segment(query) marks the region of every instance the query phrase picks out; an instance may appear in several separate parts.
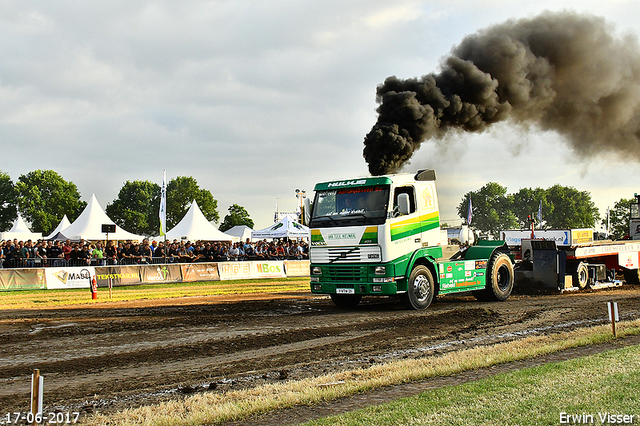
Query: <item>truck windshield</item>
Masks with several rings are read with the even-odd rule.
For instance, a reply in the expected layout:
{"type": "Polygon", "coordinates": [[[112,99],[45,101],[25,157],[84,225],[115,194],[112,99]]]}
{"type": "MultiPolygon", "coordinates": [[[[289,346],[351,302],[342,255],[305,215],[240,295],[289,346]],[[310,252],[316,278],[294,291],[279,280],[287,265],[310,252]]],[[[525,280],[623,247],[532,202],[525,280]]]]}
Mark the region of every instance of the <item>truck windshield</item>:
{"type": "Polygon", "coordinates": [[[364,187],[322,190],[316,192],[310,227],[329,227],[359,225],[371,225],[384,223],[387,211],[389,198],[389,185],[383,186],[364,187]]]}

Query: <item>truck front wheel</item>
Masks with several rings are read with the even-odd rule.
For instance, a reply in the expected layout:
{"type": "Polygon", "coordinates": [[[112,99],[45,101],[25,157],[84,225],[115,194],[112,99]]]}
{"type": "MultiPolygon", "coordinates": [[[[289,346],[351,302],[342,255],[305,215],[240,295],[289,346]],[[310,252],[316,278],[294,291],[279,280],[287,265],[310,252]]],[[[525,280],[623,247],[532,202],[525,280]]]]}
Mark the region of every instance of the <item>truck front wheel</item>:
{"type": "Polygon", "coordinates": [[[409,278],[407,293],[403,295],[404,301],[407,306],[412,309],[421,310],[426,309],[432,302],[434,295],[434,280],[430,271],[426,266],[418,265],[412,271],[409,278]]]}

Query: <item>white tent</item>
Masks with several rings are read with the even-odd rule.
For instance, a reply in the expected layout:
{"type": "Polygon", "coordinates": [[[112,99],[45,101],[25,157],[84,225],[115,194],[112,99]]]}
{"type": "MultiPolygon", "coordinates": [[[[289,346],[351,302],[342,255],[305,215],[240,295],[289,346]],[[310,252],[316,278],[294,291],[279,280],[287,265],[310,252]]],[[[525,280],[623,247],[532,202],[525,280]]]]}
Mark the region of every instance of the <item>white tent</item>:
{"type": "Polygon", "coordinates": [[[309,228],[295,221],[290,216],[286,216],[281,220],[272,226],[261,230],[253,231],[251,235],[253,239],[264,239],[283,238],[287,237],[290,238],[303,238],[310,239],[310,232],[309,228]]]}
{"type": "Polygon", "coordinates": [[[234,237],[239,241],[245,242],[247,239],[251,239],[251,235],[253,230],[249,227],[245,225],[237,225],[226,231],[225,233],[234,237]]]}
{"type": "Polygon", "coordinates": [[[59,224],[55,229],[53,232],[52,232],[47,236],[44,238],[47,240],[53,239],[56,235],[64,229],[71,225],[71,222],[70,222],[65,214],[59,224]]]}
{"type": "MultiPolygon", "coordinates": [[[[206,218],[200,209],[195,199],[188,211],[179,223],[173,228],[166,233],[166,240],[182,239],[192,241],[202,240],[203,241],[233,241],[235,238],[220,231],[211,224],[206,218]]],[[[156,237],[161,240],[164,237],[156,237]]]]}
{"type": "MultiPolygon", "coordinates": [[[[107,234],[102,232],[102,225],[106,224],[113,225],[114,223],[106,214],[99,204],[94,194],[85,209],[73,223],[59,232],[66,238],[75,241],[82,239],[87,240],[101,240],[106,239],[107,234]]],[[[124,230],[116,225],[116,232],[108,233],[109,240],[136,240],[141,241],[144,237],[124,230]]]]}
{"type": "Polygon", "coordinates": [[[31,232],[26,224],[19,214],[13,224],[12,228],[8,231],[0,233],[0,240],[10,240],[17,239],[20,241],[26,241],[30,239],[35,241],[42,238],[42,233],[37,233],[31,232]]]}

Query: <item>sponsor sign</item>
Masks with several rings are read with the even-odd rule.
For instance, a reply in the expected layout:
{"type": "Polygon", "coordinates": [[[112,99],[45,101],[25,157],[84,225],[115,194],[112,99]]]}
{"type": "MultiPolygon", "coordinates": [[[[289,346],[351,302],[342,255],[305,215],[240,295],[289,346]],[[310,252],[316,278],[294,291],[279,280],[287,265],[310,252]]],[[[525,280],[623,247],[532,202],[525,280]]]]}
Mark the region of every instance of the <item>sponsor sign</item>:
{"type": "Polygon", "coordinates": [[[91,266],[85,267],[69,267],[63,268],[55,267],[45,268],[46,288],[51,289],[85,288],[90,288],[92,278],[96,273],[96,268],[91,266]]]}
{"type": "Polygon", "coordinates": [[[214,263],[196,263],[194,264],[181,264],[182,281],[186,282],[203,281],[220,281],[220,276],[218,272],[218,264],[214,263]]]}
{"type": "Polygon", "coordinates": [[[623,252],[618,254],[618,261],[619,265],[624,267],[628,269],[638,269],[639,265],[639,259],[638,252],[623,252]]]}
{"type": "Polygon", "coordinates": [[[38,268],[31,269],[0,269],[0,291],[5,290],[39,289],[43,289],[46,288],[45,274],[44,269],[38,268]]]}
{"type": "Polygon", "coordinates": [[[218,264],[219,275],[221,280],[246,279],[252,278],[251,273],[251,262],[225,262],[218,264]]]}
{"type": "Polygon", "coordinates": [[[96,278],[98,287],[109,287],[109,280],[111,280],[113,286],[136,285],[141,284],[139,267],[132,265],[130,266],[118,266],[96,267],[96,278]]]}
{"type": "Polygon", "coordinates": [[[281,278],[286,277],[283,261],[265,261],[263,262],[250,262],[252,265],[253,278],[281,278]]]}
{"type": "Polygon", "coordinates": [[[140,279],[142,283],[156,283],[179,282],[182,280],[181,270],[179,265],[169,264],[160,264],[156,265],[143,265],[139,266],[140,270],[140,279]]]}
{"type": "Polygon", "coordinates": [[[298,261],[284,261],[285,272],[287,277],[293,277],[310,276],[310,260],[300,260],[298,261]]]}

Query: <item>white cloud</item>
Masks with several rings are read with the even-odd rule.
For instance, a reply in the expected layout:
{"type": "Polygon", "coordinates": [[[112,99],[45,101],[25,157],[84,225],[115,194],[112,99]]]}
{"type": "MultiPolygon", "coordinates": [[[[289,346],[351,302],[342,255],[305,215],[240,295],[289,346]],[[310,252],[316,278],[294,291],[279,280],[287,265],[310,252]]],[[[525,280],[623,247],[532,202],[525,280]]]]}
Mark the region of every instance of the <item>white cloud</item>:
{"type": "MultiPolygon", "coordinates": [[[[103,206],[114,199],[125,180],[160,180],[164,168],[170,177],[193,176],[218,199],[221,219],[233,203],[245,206],[259,228],[269,225],[277,198],[283,210],[296,207],[295,188],[305,188],[310,195],[315,181],[366,174],[367,168],[362,157],[363,139],[376,120],[375,87],[392,74],[406,79],[436,71],[439,60],[465,35],[506,19],[527,16],[549,9],[569,8],[603,15],[621,31],[639,32],[638,7],[635,2],[513,1],[292,1],[150,1],[139,3],[119,0],[102,4],[93,2],[16,2],[4,4],[0,24],[0,136],[3,148],[3,170],[14,178],[36,169],[52,169],[77,184],[85,200],[95,192],[103,206]]],[[[633,163],[618,167],[616,159],[585,161],[576,157],[552,134],[520,130],[504,125],[484,135],[466,135],[449,138],[438,150],[434,142],[426,142],[409,167],[413,169],[423,166],[437,168],[442,206],[453,210],[465,192],[478,189],[488,181],[497,181],[514,192],[521,186],[547,186],[556,179],[582,190],[591,190],[601,209],[613,203],[612,196],[627,196],[639,172],[633,163]]]]}

